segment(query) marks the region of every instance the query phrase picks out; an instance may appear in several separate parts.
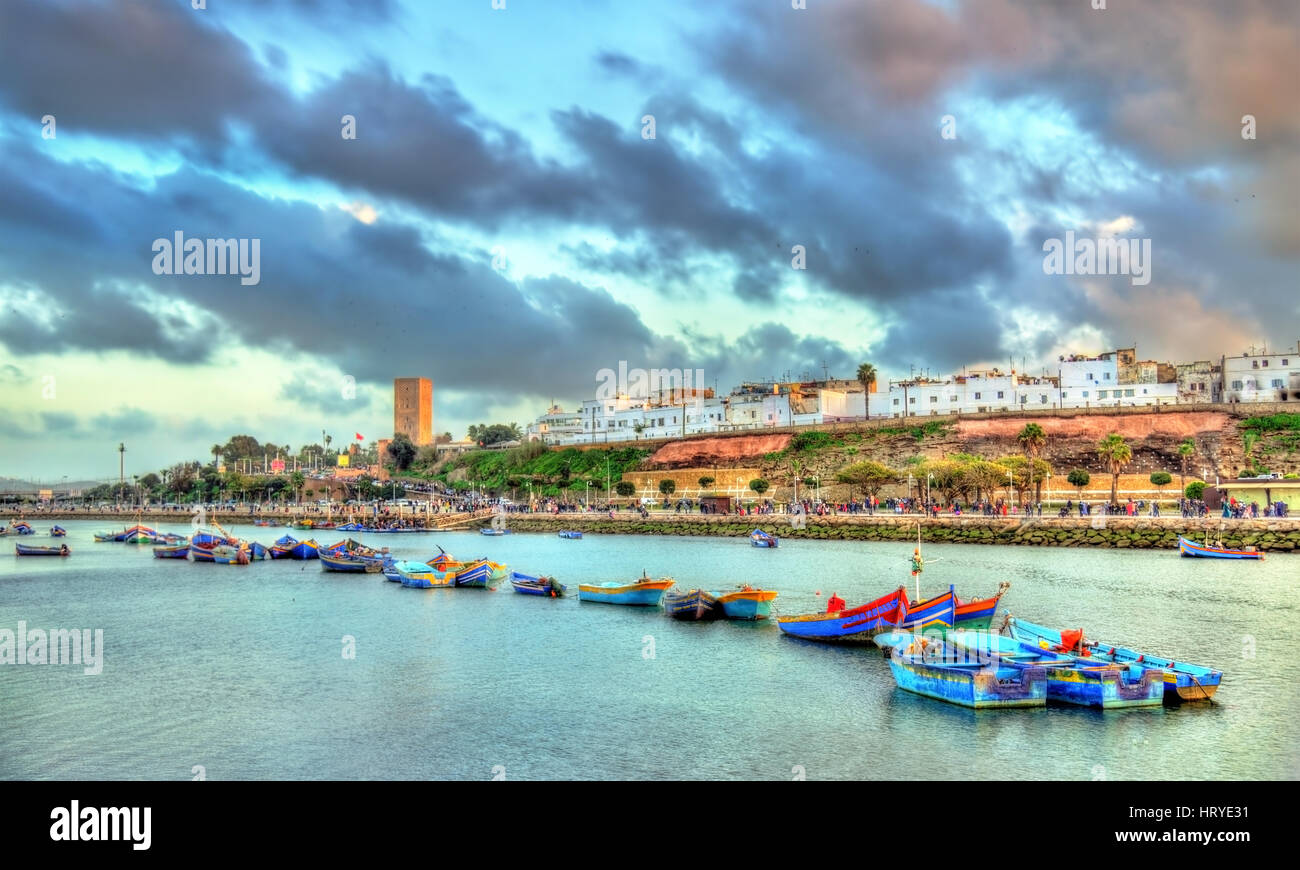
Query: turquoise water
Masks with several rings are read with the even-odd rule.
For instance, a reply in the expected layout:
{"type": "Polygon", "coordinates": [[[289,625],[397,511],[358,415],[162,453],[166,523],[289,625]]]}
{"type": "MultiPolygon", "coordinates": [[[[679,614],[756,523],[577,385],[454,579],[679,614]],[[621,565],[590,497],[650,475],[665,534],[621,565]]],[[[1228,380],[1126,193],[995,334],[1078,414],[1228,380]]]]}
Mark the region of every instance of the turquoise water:
{"type": "MultiPolygon", "coordinates": [[[[907,581],[908,544],[788,540],[774,551],[751,548],[745,539],[597,536],[569,542],[550,535],[483,536],[465,533],[351,536],[423,561],[443,547],[461,559],[485,555],[528,573],[550,573],[572,586],[573,598],[549,600],[499,591],[406,589],[375,576],[323,573],[318,562],[276,561],[238,567],[153,559],[149,547],[92,543],[90,534],[111,524],[67,521],[70,559],[0,557],[0,628],[102,628],[105,648],[102,674],[87,676],[79,666],[0,665],[0,778],[105,779],[190,779],[200,765],[208,779],[754,778],[759,779],[1243,779],[1300,777],[1296,583],[1300,556],[1273,555],[1261,563],[1179,559],[1173,552],[929,545],[922,593],[933,594],[953,583],[962,597],[987,596],[1006,578],[1005,610],[1048,625],[1084,626],[1089,636],[1224,669],[1215,703],[1108,713],[1072,708],[976,713],[900,692],[878,652],[795,642],[770,623],[680,623],[657,611],[578,602],[575,584],[649,574],[675,576],[681,585],[721,588],[748,581],[781,591],[774,607],[785,614],[821,610],[831,591],[856,605],[907,581]],[[355,637],[355,659],[344,658],[344,635],[355,637]]],[[[285,531],[244,526],[231,531],[268,544],[285,531]]],[[[319,543],[333,544],[343,533],[318,532],[319,543]]]]}

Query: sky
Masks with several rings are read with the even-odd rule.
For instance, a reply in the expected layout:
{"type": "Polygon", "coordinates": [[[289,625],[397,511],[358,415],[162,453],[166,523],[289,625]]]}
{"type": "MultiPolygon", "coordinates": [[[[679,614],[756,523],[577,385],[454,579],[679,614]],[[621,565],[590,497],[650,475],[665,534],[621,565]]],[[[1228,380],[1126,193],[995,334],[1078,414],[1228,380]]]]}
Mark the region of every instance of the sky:
{"type": "Polygon", "coordinates": [[[121,441],[128,476],[209,454],[234,433],[295,445],[392,435],[392,377],[433,379],[435,430],[463,437],[470,423],[531,421],[554,401],[571,410],[594,393],[601,368],[699,368],[722,393],[743,380],[851,376],[867,360],[886,378],[996,365],[1038,374],[1064,355],[1137,345],[1139,357],[1180,363],[1300,340],[1300,13],[1292,0],[1106,0],[887,0],[718,0],[554,1],[261,0],[40,0],[4,0],[0,23],[0,477],[115,479],[121,441]],[[1150,241],[1149,274],[1048,274],[1043,244],[1066,237],[1150,241]],[[181,238],[258,240],[258,274],[166,274],[156,244],[181,238]]]}

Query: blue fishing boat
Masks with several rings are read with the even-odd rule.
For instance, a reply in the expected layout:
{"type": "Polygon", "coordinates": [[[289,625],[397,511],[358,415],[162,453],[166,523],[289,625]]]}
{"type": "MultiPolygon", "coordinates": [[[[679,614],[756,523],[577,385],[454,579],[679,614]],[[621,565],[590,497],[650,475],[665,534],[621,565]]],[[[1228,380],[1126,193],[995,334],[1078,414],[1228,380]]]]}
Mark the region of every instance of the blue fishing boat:
{"type": "Polygon", "coordinates": [[[155,558],[165,559],[169,558],[174,559],[184,559],[188,557],[190,545],[188,542],[175,545],[161,545],[153,547],[153,554],[155,558]]]}
{"type": "Polygon", "coordinates": [[[763,531],[759,529],[753,529],[749,535],[752,546],[763,548],[775,548],[779,546],[779,540],[776,536],[763,531]]]}
{"type": "Polygon", "coordinates": [[[555,598],[563,597],[567,587],[550,577],[536,577],[516,572],[511,572],[510,581],[514,591],[520,594],[555,598]]]}
{"type": "Polygon", "coordinates": [[[218,564],[237,565],[247,565],[251,562],[247,549],[241,546],[228,544],[217,544],[211,550],[212,561],[218,564]]]}
{"type": "Polygon", "coordinates": [[[890,657],[890,667],[898,688],[923,696],[975,709],[1019,707],[1044,707],[1047,701],[1047,668],[1033,666],[1015,666],[998,662],[953,663],[960,657],[949,652],[950,646],[940,639],[923,647],[919,642],[902,648],[890,657]]]}
{"type": "Polygon", "coordinates": [[[55,524],[50,531],[50,537],[65,537],[67,533],[65,529],[55,524]]]}
{"type": "Polygon", "coordinates": [[[287,534],[276,540],[268,550],[271,560],[292,558],[292,549],[298,544],[298,540],[287,534]]]}
{"type": "Polygon", "coordinates": [[[270,558],[269,548],[257,542],[250,542],[247,546],[251,560],[260,561],[266,560],[270,558]]]}
{"type": "Polygon", "coordinates": [[[795,637],[825,642],[855,644],[869,643],[877,634],[897,627],[907,613],[907,598],[905,589],[900,587],[894,591],[871,602],[849,609],[836,605],[841,600],[833,596],[827,612],[778,617],[777,622],[782,632],[795,637]]]}
{"type": "Polygon", "coordinates": [[[745,584],[738,589],[726,592],[713,592],[726,618],[737,620],[756,620],[769,618],[771,610],[771,603],[777,596],[778,592],[758,588],[745,584]]]}
{"type": "Polygon", "coordinates": [[[949,634],[949,650],[964,653],[966,659],[1004,664],[1016,667],[1043,667],[1047,669],[1048,701],[1109,709],[1121,709],[1144,706],[1158,706],[1163,703],[1164,685],[1162,670],[1138,665],[1123,665],[1107,662],[1087,661],[1022,642],[1010,637],[983,631],[969,631],[949,634]]]}
{"type": "Polygon", "coordinates": [[[1265,555],[1253,548],[1241,550],[1231,549],[1220,546],[1211,546],[1207,544],[1200,544],[1180,536],[1179,541],[1180,554],[1185,557],[1193,557],[1231,559],[1262,560],[1265,555]]]}
{"type": "Polygon", "coordinates": [[[485,527],[479,529],[479,534],[486,536],[502,536],[510,533],[508,529],[485,527]]]}
{"type": "Polygon", "coordinates": [[[376,572],[381,570],[381,564],[378,560],[346,554],[339,554],[322,551],[317,555],[324,571],[347,573],[357,573],[376,572]]]}
{"type": "Polygon", "coordinates": [[[1209,700],[1217,691],[1222,679],[1222,671],[1137,651],[1103,642],[1084,640],[1082,628],[1063,631],[1049,628],[1009,616],[1004,623],[1010,636],[1022,642],[1091,662],[1113,663],[1162,669],[1164,685],[1164,701],[1171,703],[1186,701],[1209,700]]]}
{"type": "MultiPolygon", "coordinates": [[[[491,563],[485,559],[480,559],[462,568],[455,573],[454,586],[468,588],[487,588],[493,584],[492,576],[493,572],[491,563]]],[[[499,582],[500,578],[495,582],[499,582]]]]}
{"type": "Polygon", "coordinates": [[[319,558],[319,544],[313,539],[308,539],[296,543],[289,549],[290,555],[293,559],[300,560],[307,560],[319,558]]]}
{"type": "Polygon", "coordinates": [[[579,600],[624,605],[658,607],[662,601],[666,590],[673,586],[675,581],[670,578],[652,579],[646,575],[630,583],[607,582],[600,584],[579,584],[579,600]]]}
{"type": "Polygon", "coordinates": [[[25,521],[11,521],[8,527],[9,533],[20,535],[33,535],[35,531],[31,524],[25,521]]]}
{"type": "Polygon", "coordinates": [[[668,592],[664,599],[664,607],[667,614],[674,619],[687,620],[704,620],[715,619],[723,615],[722,607],[714,596],[702,590],[694,589],[688,591],[676,592],[668,592]]]}
{"type": "Polygon", "coordinates": [[[401,583],[404,587],[417,588],[450,588],[455,584],[456,571],[442,570],[423,563],[400,562],[395,565],[401,583]]]}
{"type": "Polygon", "coordinates": [[[565,530],[558,533],[558,537],[566,539],[581,539],[583,535],[582,531],[570,530],[565,530]]]}
{"type": "Polygon", "coordinates": [[[15,554],[18,556],[66,556],[70,555],[70,549],[66,544],[55,546],[35,546],[19,544],[15,543],[15,554]]]}

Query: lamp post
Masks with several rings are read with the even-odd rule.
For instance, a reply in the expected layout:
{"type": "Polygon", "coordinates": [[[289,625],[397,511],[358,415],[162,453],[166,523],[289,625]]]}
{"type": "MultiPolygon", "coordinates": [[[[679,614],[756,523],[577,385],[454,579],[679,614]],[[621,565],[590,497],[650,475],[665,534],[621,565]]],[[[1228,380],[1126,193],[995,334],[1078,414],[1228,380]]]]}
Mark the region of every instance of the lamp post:
{"type": "Polygon", "coordinates": [[[1015,506],[1015,495],[1013,485],[1013,475],[1011,469],[1007,469],[1009,500],[1013,509],[1015,506]]]}
{"type": "Polygon", "coordinates": [[[931,486],[933,478],[933,473],[927,473],[926,500],[926,510],[928,516],[930,509],[930,502],[931,486]]]}
{"type": "Polygon", "coordinates": [[[913,476],[909,471],[907,481],[908,489],[908,493],[907,497],[909,502],[911,502],[911,496],[913,476]]]}

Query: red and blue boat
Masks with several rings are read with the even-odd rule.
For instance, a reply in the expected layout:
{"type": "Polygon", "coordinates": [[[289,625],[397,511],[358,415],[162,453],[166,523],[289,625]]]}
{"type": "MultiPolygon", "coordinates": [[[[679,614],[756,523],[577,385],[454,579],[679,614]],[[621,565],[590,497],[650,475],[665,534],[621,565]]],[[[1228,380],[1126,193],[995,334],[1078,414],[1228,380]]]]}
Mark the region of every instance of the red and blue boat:
{"type": "Polygon", "coordinates": [[[753,546],[761,548],[775,548],[779,546],[779,540],[776,536],[759,529],[753,529],[749,535],[750,541],[753,546]]]}
{"type": "Polygon", "coordinates": [[[1259,560],[1264,559],[1264,554],[1252,548],[1243,550],[1230,549],[1222,546],[1211,546],[1207,544],[1199,544],[1181,536],[1179,536],[1179,547],[1180,555],[1186,557],[1259,560]]]}
{"type": "MultiPolygon", "coordinates": [[[[908,601],[905,588],[901,586],[892,592],[868,603],[849,609],[836,608],[820,613],[777,617],[777,624],[783,632],[794,637],[825,642],[854,644],[869,643],[878,634],[898,627],[906,614],[908,601]]],[[[838,599],[832,596],[832,608],[838,599]]]]}
{"type": "Polygon", "coordinates": [[[378,560],[345,553],[338,553],[327,551],[320,551],[318,557],[324,571],[347,573],[355,573],[378,572],[381,568],[381,564],[378,560]]]}
{"type": "Polygon", "coordinates": [[[65,529],[55,524],[50,531],[50,537],[65,537],[67,533],[65,529]]]}
{"type": "Polygon", "coordinates": [[[1083,629],[1063,630],[1053,629],[1008,616],[1006,620],[1006,628],[1012,638],[1040,648],[1073,656],[1082,661],[1131,665],[1160,669],[1163,673],[1164,701],[1171,703],[1212,699],[1222,680],[1222,670],[1177,661],[1166,657],[1141,653],[1134,650],[1102,642],[1085,640],[1083,629]]]}
{"type": "Polygon", "coordinates": [[[567,587],[563,584],[557,582],[554,578],[541,576],[537,577],[512,571],[510,577],[510,582],[516,593],[527,595],[549,597],[555,598],[563,597],[567,587]]]}

